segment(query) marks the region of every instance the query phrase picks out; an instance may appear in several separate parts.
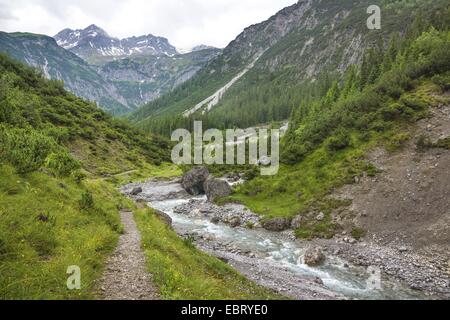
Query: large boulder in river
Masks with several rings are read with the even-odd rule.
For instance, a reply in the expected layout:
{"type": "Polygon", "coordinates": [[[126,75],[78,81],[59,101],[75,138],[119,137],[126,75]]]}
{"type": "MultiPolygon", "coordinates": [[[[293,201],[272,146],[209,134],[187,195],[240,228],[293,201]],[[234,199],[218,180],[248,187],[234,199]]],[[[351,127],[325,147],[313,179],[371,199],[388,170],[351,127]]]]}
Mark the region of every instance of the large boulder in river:
{"type": "Polygon", "coordinates": [[[204,167],[197,167],[184,174],[183,178],[181,183],[183,187],[189,194],[193,195],[197,195],[205,193],[204,184],[207,179],[209,175],[208,169],[204,167]]]}
{"type": "Polygon", "coordinates": [[[226,181],[218,179],[211,177],[210,177],[205,181],[204,185],[204,189],[206,194],[209,201],[214,201],[218,198],[227,196],[231,195],[232,191],[231,187],[230,186],[226,181]]]}
{"type": "Polygon", "coordinates": [[[319,247],[313,247],[308,249],[305,253],[304,258],[304,263],[309,266],[318,266],[322,264],[325,260],[325,256],[322,251],[319,247]]]}
{"type": "Polygon", "coordinates": [[[291,222],[292,221],[288,218],[283,218],[279,217],[279,218],[268,219],[268,220],[263,221],[262,226],[266,230],[279,232],[282,231],[289,229],[291,222]]]}

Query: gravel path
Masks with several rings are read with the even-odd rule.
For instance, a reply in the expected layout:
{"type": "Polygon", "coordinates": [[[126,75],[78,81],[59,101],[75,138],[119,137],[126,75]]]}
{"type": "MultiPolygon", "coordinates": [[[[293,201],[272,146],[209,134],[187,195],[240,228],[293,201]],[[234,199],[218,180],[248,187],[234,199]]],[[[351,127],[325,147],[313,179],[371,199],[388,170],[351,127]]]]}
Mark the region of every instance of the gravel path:
{"type": "Polygon", "coordinates": [[[160,298],[156,287],[152,282],[152,277],[146,270],[144,255],[141,248],[141,238],[135,222],[132,212],[120,211],[121,221],[124,226],[124,234],[120,237],[118,245],[112,256],[109,259],[103,276],[100,281],[101,296],[106,300],[156,300],[160,298]]]}

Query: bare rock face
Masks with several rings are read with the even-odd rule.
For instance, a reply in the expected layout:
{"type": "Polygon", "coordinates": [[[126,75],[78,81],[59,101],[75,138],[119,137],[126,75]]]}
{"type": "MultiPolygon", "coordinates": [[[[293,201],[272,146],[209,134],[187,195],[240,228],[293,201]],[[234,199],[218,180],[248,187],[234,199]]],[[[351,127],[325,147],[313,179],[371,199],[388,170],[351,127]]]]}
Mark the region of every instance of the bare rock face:
{"type": "Polygon", "coordinates": [[[209,175],[208,169],[204,167],[197,167],[184,174],[182,181],[182,186],[189,194],[194,195],[199,195],[205,193],[204,184],[207,179],[209,175]]]}
{"type": "Polygon", "coordinates": [[[325,256],[320,248],[316,247],[315,247],[308,249],[305,253],[304,258],[304,262],[309,266],[318,266],[322,264],[325,260],[325,256]]]}
{"type": "Polygon", "coordinates": [[[224,197],[232,194],[232,190],[228,182],[214,178],[210,177],[205,181],[204,185],[204,189],[206,194],[209,201],[213,201],[217,199],[217,198],[224,197]]]}
{"type": "Polygon", "coordinates": [[[272,231],[278,232],[283,231],[289,229],[289,228],[291,224],[291,220],[288,218],[275,218],[264,221],[262,224],[263,228],[267,230],[272,231]]]}

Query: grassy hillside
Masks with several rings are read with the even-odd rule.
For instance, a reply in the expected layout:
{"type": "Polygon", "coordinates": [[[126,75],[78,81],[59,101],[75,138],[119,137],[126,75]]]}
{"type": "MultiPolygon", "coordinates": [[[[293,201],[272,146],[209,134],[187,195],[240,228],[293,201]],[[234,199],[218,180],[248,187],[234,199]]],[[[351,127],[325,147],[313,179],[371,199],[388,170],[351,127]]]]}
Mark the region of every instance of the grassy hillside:
{"type": "MultiPolygon", "coordinates": [[[[297,235],[304,238],[319,237],[332,237],[340,228],[332,222],[331,211],[349,203],[328,199],[327,195],[335,188],[345,184],[351,183],[364,174],[372,176],[377,174],[377,169],[365,159],[366,152],[375,146],[382,146],[393,152],[399,149],[409,140],[416,139],[418,144],[424,143],[420,137],[414,137],[409,133],[417,121],[427,116],[430,109],[440,104],[449,104],[448,98],[441,94],[450,89],[450,34],[448,30],[449,24],[434,20],[435,27],[426,25],[419,17],[404,37],[393,40],[385,51],[381,48],[367,51],[363,65],[357,69],[352,67],[348,70],[344,81],[334,83],[325,95],[319,99],[308,98],[294,110],[290,123],[290,129],[283,142],[281,159],[284,163],[278,175],[271,177],[259,177],[239,187],[237,193],[230,198],[234,201],[243,202],[253,210],[268,218],[278,216],[291,217],[303,214],[305,223],[303,227],[297,231],[297,235]],[[325,219],[319,222],[308,212],[325,212],[325,219]]],[[[439,143],[445,148],[446,143],[445,139],[439,143]]]]}
{"type": "Polygon", "coordinates": [[[203,254],[179,238],[159,221],[151,209],[139,209],[115,190],[117,184],[152,176],[167,177],[179,174],[179,169],[167,163],[168,147],[166,140],[145,135],[123,122],[112,118],[92,104],[78,98],[64,90],[61,83],[44,79],[37,71],[12,60],[4,55],[0,56],[0,299],[90,299],[99,297],[95,281],[101,276],[106,258],[112,252],[123,229],[119,217],[119,211],[124,208],[134,211],[144,239],[143,247],[148,251],[149,271],[156,274],[157,284],[165,298],[232,299],[237,297],[263,299],[278,297],[271,292],[256,286],[239,275],[221,261],[203,254]],[[67,267],[75,265],[81,268],[81,290],[67,290],[67,267]],[[166,263],[176,257],[176,263],[166,263]]]}

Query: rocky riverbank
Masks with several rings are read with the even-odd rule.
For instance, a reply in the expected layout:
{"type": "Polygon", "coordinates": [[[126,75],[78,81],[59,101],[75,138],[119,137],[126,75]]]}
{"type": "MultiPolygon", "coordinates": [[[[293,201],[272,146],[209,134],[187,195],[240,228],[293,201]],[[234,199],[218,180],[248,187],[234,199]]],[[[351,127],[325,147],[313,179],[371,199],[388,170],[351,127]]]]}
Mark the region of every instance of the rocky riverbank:
{"type": "Polygon", "coordinates": [[[180,235],[193,243],[199,248],[227,262],[244,275],[260,284],[274,289],[294,299],[340,299],[360,297],[370,297],[371,293],[367,293],[362,288],[356,293],[343,294],[335,289],[335,280],[329,277],[336,273],[346,279],[340,284],[345,286],[347,281],[352,282],[354,276],[359,287],[368,276],[366,272],[368,266],[379,267],[382,272],[382,282],[387,288],[384,293],[374,296],[380,298],[449,298],[448,279],[445,256],[434,256],[436,260],[430,260],[421,255],[401,247],[395,248],[379,245],[374,241],[362,242],[344,241],[346,236],[342,235],[330,240],[317,240],[310,242],[295,239],[292,231],[270,232],[262,228],[259,216],[253,213],[242,205],[230,204],[219,206],[208,201],[204,195],[192,196],[185,191],[179,181],[148,181],[144,183],[124,186],[121,191],[135,200],[147,202],[151,206],[167,213],[174,218],[174,228],[180,235]],[[325,265],[312,268],[306,266],[303,259],[306,250],[312,246],[322,248],[325,258],[325,265]],[[397,286],[402,294],[395,293],[397,286]],[[160,206],[169,203],[169,207],[160,206]],[[270,238],[278,244],[271,243],[270,238]],[[300,269],[292,270],[293,266],[300,269]]]}

